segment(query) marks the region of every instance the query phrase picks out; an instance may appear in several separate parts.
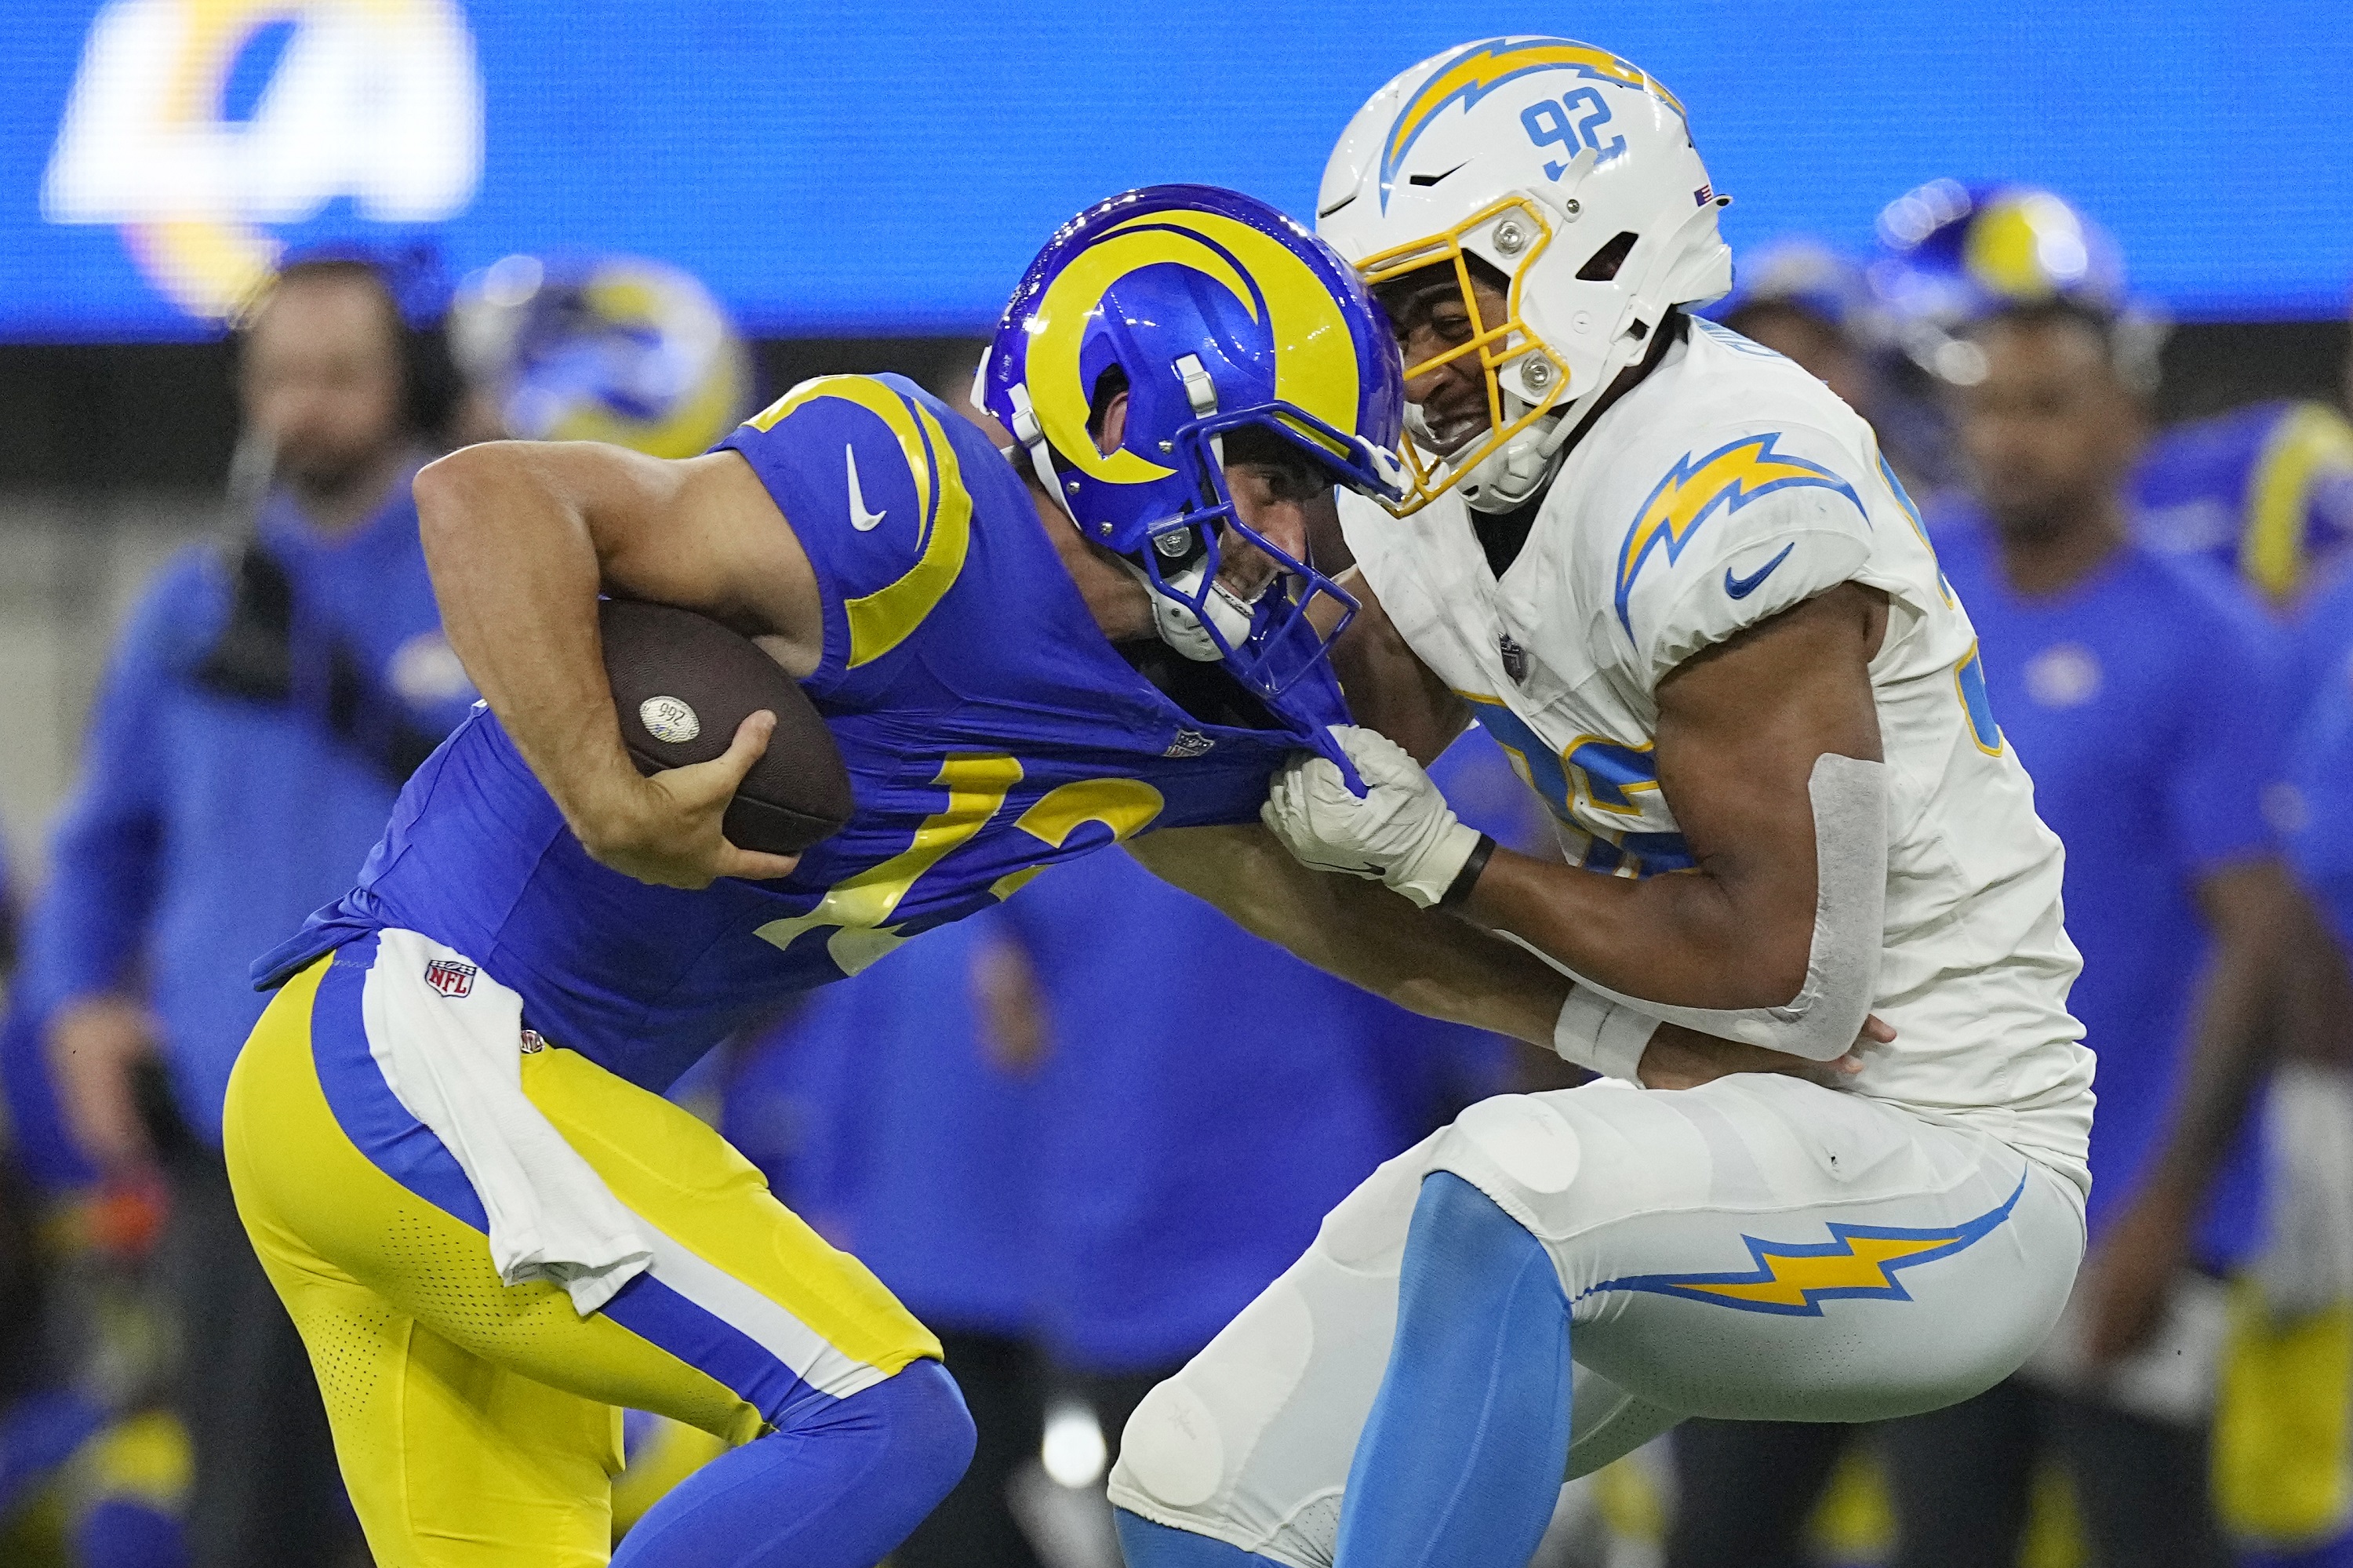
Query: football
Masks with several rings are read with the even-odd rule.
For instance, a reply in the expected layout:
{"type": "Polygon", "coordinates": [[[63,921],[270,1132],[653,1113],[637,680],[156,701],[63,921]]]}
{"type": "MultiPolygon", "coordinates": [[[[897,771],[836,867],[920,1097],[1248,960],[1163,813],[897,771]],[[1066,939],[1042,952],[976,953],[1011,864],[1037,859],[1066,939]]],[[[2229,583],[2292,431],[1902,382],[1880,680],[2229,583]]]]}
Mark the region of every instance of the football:
{"type": "Polygon", "coordinates": [[[744,779],[723,819],[727,839],[743,849],[779,854],[795,854],[843,828],[855,808],[849,775],[823,719],[792,677],[750,640],[699,613],[670,606],[607,599],[598,608],[604,662],[628,751],[644,774],[716,758],[724,752],[740,723],[752,713],[768,709],[778,721],[765,751],[744,779]]]}

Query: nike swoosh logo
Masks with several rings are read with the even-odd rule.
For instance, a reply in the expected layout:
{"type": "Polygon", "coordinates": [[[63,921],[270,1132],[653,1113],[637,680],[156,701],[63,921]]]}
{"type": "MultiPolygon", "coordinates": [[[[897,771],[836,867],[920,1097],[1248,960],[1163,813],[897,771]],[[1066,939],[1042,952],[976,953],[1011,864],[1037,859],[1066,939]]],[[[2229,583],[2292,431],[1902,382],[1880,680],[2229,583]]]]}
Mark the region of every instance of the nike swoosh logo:
{"type": "Polygon", "coordinates": [[[1793,542],[1786,546],[1763,567],[1748,577],[1736,579],[1727,567],[1724,580],[1725,592],[1733,599],[1746,599],[1788,557],[1794,548],[1793,542]]]}
{"type": "Polygon", "coordinates": [[[851,526],[859,532],[870,532],[882,522],[887,513],[881,511],[869,512],[863,499],[854,447],[845,445],[845,454],[851,526]]]}

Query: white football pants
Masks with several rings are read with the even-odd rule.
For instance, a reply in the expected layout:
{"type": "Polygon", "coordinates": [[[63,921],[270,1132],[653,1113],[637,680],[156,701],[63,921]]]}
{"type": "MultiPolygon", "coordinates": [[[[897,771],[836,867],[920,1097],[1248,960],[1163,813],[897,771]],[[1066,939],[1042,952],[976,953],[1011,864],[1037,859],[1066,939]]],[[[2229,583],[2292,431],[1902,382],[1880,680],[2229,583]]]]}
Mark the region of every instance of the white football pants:
{"type": "Polygon", "coordinates": [[[1575,1380],[1567,1479],[1599,1467],[1688,1416],[1855,1422],[1914,1414],[1957,1402],[1997,1383],[2038,1347],[2065,1303],[2084,1248],[2083,1196],[2071,1181],[1985,1133],[1934,1124],[1886,1104],[1788,1077],[1748,1075],[1681,1092],[1643,1091],[1620,1083],[1490,1099],[1378,1171],[1327,1216],[1312,1248],[1176,1376],[1147,1395],[1129,1424],[1109,1490],[1115,1506],[1303,1568],[1331,1564],[1345,1477],[1390,1354],[1402,1252],[1423,1177],[1445,1170],[1471,1181],[1548,1246],[1571,1308],[1575,1380]]]}

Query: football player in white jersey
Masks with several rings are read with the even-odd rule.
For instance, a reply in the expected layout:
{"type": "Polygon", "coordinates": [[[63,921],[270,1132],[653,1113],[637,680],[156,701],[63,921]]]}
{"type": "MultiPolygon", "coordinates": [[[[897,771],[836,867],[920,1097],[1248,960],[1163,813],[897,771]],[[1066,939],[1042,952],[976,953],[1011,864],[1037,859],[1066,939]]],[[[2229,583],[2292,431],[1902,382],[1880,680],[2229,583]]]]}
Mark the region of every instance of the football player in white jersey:
{"type": "Polygon", "coordinates": [[[1397,512],[1339,502],[1363,605],[1342,669],[1360,729],[1340,732],[1368,792],[1353,794],[1332,762],[1303,758],[1277,781],[1265,821],[1304,863],[1364,875],[1514,938],[1577,978],[1556,1044],[1608,1077],[1585,1088],[1489,1100],[1380,1171],[1328,1217],[1312,1250],[1135,1414],[1111,1486],[1132,1568],[1276,1562],[1300,1568],[1523,1568],[1560,1486],[1689,1415],[1853,1421],[1926,1410],[1991,1386],[2039,1345],[2065,1299],[2081,1255],[2093,1062],[2065,1001],[2079,960],[2061,925],[2061,845],[2034,815],[2031,784],[1987,708],[1972,628],[1866,423],[1791,362],[1684,312],[1730,285],[1715,193],[1674,97],[1608,51],[1557,38],[1504,38],[1452,49],[1398,76],[1358,112],[1324,173],[1318,227],[1381,293],[1405,348],[1418,485],[1397,512]],[[1460,823],[1420,768],[1474,717],[1504,742],[1557,820],[1570,864],[1512,854],[1460,823]],[[1662,1019],[1817,1062],[1841,1057],[1873,1012],[1897,1031],[1839,1086],[1754,1073],[1663,1093],[1628,1083],[1662,1019]]]}

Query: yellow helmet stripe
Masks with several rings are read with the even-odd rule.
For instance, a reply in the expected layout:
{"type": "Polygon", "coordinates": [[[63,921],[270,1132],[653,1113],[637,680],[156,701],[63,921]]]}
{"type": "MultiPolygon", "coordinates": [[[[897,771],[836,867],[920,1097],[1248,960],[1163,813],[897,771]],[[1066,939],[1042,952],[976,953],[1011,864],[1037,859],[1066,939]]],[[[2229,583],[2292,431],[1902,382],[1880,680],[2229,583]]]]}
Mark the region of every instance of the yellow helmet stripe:
{"type": "Polygon", "coordinates": [[[819,397],[836,397],[878,416],[895,438],[907,462],[926,530],[919,558],[906,573],[875,592],[845,601],[850,636],[849,667],[854,669],[886,654],[907,638],[953,587],[968,555],[972,502],[961,481],[960,467],[946,435],[931,413],[869,376],[834,375],[807,381],[746,422],[765,432],[798,408],[819,397]]]}
{"type": "MultiPolygon", "coordinates": [[[[1133,220],[1122,228],[1145,223],[1189,229],[1238,261],[1254,286],[1275,351],[1275,395],[1341,431],[1354,434],[1357,425],[1360,366],[1355,340],[1330,285],[1295,251],[1257,228],[1221,214],[1179,210],[1133,220]]],[[[1244,294],[1243,302],[1256,319],[1259,306],[1244,294]]]]}
{"type": "Polygon", "coordinates": [[[1356,429],[1359,367],[1356,347],[1332,289],[1289,247],[1249,224],[1215,213],[1168,210],[1140,215],[1119,225],[1077,257],[1050,283],[1035,312],[1026,386],[1041,430],[1055,450],[1082,472],[1110,483],[1145,483],[1166,477],[1175,471],[1125,448],[1100,454],[1086,429],[1091,390],[1082,381],[1079,361],[1087,326],[1120,278],[1145,267],[1166,264],[1190,268],[1227,289],[1252,318],[1265,323],[1276,349],[1276,395],[1345,432],[1356,429]]]}

